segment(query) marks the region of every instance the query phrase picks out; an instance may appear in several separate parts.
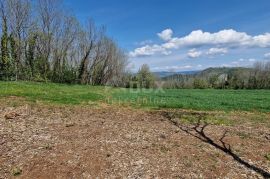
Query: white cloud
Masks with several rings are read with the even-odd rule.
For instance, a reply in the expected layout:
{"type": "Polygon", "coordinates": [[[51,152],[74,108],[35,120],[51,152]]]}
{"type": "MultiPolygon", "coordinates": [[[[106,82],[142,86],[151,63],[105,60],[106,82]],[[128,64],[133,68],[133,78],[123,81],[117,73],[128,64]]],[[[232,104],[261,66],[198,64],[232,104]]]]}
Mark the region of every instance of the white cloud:
{"type": "Polygon", "coordinates": [[[176,66],[171,66],[157,67],[152,68],[153,71],[173,71],[171,72],[176,71],[188,70],[194,68],[194,66],[188,65],[180,66],[174,65],[176,66]]]}
{"type": "Polygon", "coordinates": [[[195,46],[199,46],[216,45],[230,47],[254,47],[252,46],[259,47],[270,47],[270,34],[268,33],[261,35],[255,36],[251,36],[244,32],[238,32],[232,29],[228,29],[226,30],[222,30],[218,32],[214,33],[204,32],[201,30],[194,31],[192,32],[188,35],[184,37],[178,38],[174,38],[167,43],[163,44],[164,47],[173,48],[186,47],[191,46],[191,47],[195,46]]]}
{"type": "Polygon", "coordinates": [[[228,53],[228,49],[226,48],[211,48],[205,53],[208,55],[219,55],[219,54],[223,55],[227,53],[228,53]]]}
{"type": "Polygon", "coordinates": [[[269,47],[270,47],[270,33],[266,33],[262,35],[255,36],[252,38],[252,42],[250,42],[252,46],[256,46],[264,48],[269,47]]]}
{"type": "Polygon", "coordinates": [[[160,33],[157,34],[162,40],[167,41],[171,40],[172,39],[173,31],[170,29],[166,29],[160,33]]]}
{"type": "Polygon", "coordinates": [[[252,36],[250,36],[243,32],[238,32],[232,29],[227,29],[229,30],[222,30],[216,33],[204,32],[201,30],[197,30],[192,32],[188,35],[183,37],[177,38],[179,37],[173,38],[168,42],[162,45],[164,47],[170,49],[170,48],[189,47],[209,45],[219,45],[234,46],[245,45],[250,44],[252,40],[252,36]]]}
{"type": "Polygon", "coordinates": [[[231,62],[231,64],[235,65],[236,66],[244,66],[251,65],[258,60],[253,58],[248,58],[246,59],[242,58],[236,61],[231,62]]]}
{"type": "Polygon", "coordinates": [[[218,55],[223,55],[227,53],[229,51],[225,48],[210,48],[209,50],[205,51],[199,51],[194,48],[194,49],[189,50],[188,54],[186,55],[190,58],[198,58],[202,56],[207,56],[207,55],[211,56],[218,55]]]}
{"type": "Polygon", "coordinates": [[[238,65],[239,63],[239,61],[233,61],[232,64],[238,65]]]}
{"type": "Polygon", "coordinates": [[[246,60],[242,58],[237,61],[243,62],[246,60]]]}
{"type": "Polygon", "coordinates": [[[144,46],[149,44],[153,44],[153,41],[151,40],[147,40],[143,41],[135,44],[137,45],[144,46]]]}
{"type": "Polygon", "coordinates": [[[266,53],[265,55],[264,53],[264,57],[267,59],[270,59],[270,53],[266,53]]]}
{"type": "Polygon", "coordinates": [[[130,58],[131,57],[144,56],[150,56],[158,53],[161,54],[165,55],[169,55],[171,52],[164,48],[158,45],[152,45],[154,46],[147,45],[146,46],[139,48],[135,49],[134,51],[129,53],[130,58]]]}
{"type": "Polygon", "coordinates": [[[203,55],[203,52],[199,51],[195,50],[197,49],[192,49],[190,50],[189,50],[188,54],[187,54],[189,58],[197,58],[203,55]]]}
{"type": "Polygon", "coordinates": [[[227,64],[222,64],[221,67],[231,67],[235,65],[227,64]]]}
{"type": "Polygon", "coordinates": [[[173,33],[172,29],[166,29],[157,35],[162,39],[166,41],[166,42],[162,44],[157,44],[150,46],[149,45],[135,49],[132,53],[134,57],[150,54],[147,52],[151,51],[154,52],[149,55],[159,54],[163,54],[169,50],[183,48],[191,48],[204,46],[209,47],[207,46],[212,46],[212,48],[220,49],[224,49],[233,48],[252,48],[250,47],[259,48],[263,48],[270,47],[270,33],[267,33],[255,36],[251,36],[244,32],[238,32],[232,29],[228,29],[222,30],[218,32],[212,33],[208,32],[204,32],[201,30],[192,31],[191,33],[186,36],[182,37],[172,37],[173,33]],[[141,52],[142,48],[143,49],[148,49],[145,54],[136,52],[141,52]],[[151,50],[151,48],[156,49],[163,49],[161,50],[151,50]]]}

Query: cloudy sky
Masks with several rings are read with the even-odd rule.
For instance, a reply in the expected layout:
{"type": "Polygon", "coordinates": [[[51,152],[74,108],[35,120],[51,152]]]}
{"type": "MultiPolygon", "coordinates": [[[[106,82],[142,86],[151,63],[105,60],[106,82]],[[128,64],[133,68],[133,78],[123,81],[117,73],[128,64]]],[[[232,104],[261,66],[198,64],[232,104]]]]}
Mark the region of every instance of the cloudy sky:
{"type": "Polygon", "coordinates": [[[127,53],[130,59],[130,67],[134,70],[138,69],[142,64],[147,63],[153,71],[184,71],[204,69],[208,67],[225,66],[251,66],[255,61],[270,60],[270,0],[161,0],[87,0],[65,0],[66,4],[71,7],[82,22],[88,17],[93,17],[99,25],[106,24],[108,33],[112,36],[127,53]]]}

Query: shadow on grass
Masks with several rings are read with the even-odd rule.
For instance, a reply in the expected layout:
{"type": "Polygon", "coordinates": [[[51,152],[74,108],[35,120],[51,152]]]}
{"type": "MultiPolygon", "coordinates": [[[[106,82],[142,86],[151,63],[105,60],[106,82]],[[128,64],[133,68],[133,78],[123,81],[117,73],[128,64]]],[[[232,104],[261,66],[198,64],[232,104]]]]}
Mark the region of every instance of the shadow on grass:
{"type": "Polygon", "coordinates": [[[198,119],[198,123],[191,127],[179,124],[180,123],[173,119],[175,119],[175,115],[174,114],[172,115],[166,112],[165,111],[164,115],[169,121],[169,122],[177,127],[181,130],[190,135],[200,140],[201,141],[210,145],[230,156],[236,161],[247,168],[252,170],[256,172],[265,178],[270,178],[270,173],[267,171],[261,168],[251,164],[241,158],[235,153],[233,151],[231,145],[224,142],[224,138],[225,139],[228,132],[229,131],[225,131],[219,140],[220,144],[216,142],[208,136],[205,132],[205,129],[210,125],[207,123],[203,122],[205,118],[205,114],[201,113],[196,113],[192,114],[195,115],[198,119]]]}

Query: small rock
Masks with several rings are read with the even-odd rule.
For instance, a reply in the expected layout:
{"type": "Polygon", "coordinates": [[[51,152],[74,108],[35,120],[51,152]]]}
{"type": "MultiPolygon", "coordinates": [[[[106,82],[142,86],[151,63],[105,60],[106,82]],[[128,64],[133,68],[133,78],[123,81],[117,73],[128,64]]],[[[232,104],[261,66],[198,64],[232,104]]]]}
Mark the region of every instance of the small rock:
{"type": "Polygon", "coordinates": [[[21,175],[22,171],[21,169],[16,167],[16,169],[15,167],[12,171],[13,176],[16,176],[21,175]]]}
{"type": "Polygon", "coordinates": [[[164,134],[160,134],[160,138],[165,139],[166,139],[166,136],[164,134]]]}
{"type": "Polygon", "coordinates": [[[15,112],[10,112],[12,113],[5,114],[4,118],[5,116],[5,119],[14,119],[19,116],[21,116],[19,114],[15,112]]]}
{"type": "Polygon", "coordinates": [[[143,146],[142,149],[148,149],[150,147],[148,146],[143,146]]]}
{"type": "Polygon", "coordinates": [[[270,134],[266,134],[265,137],[267,140],[270,140],[270,134]]]}
{"type": "Polygon", "coordinates": [[[73,123],[69,123],[71,124],[66,124],[67,129],[68,127],[72,127],[76,124],[73,123]]]}

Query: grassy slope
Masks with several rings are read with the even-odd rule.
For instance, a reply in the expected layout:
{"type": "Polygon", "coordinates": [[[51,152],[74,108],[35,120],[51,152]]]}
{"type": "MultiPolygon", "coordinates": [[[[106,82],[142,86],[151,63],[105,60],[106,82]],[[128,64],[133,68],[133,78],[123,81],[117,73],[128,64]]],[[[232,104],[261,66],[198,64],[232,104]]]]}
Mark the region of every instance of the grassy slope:
{"type": "Polygon", "coordinates": [[[159,108],[179,108],[203,110],[236,110],[253,111],[251,110],[269,112],[270,110],[270,90],[241,90],[237,91],[233,90],[192,90],[188,89],[182,90],[172,90],[158,91],[148,90],[134,91],[134,90],[110,88],[94,86],[68,85],[47,83],[15,82],[0,82],[0,97],[16,96],[23,97],[27,100],[35,102],[40,101],[48,103],[61,104],[87,104],[100,101],[118,104],[123,104],[132,105],[136,107],[159,108]]]}
{"type": "Polygon", "coordinates": [[[49,103],[60,104],[79,104],[91,102],[100,100],[104,99],[103,87],[88,86],[76,85],[66,85],[62,84],[44,83],[20,82],[0,82],[0,97],[14,96],[23,97],[30,101],[36,102],[37,101],[41,101],[49,103]]]}

